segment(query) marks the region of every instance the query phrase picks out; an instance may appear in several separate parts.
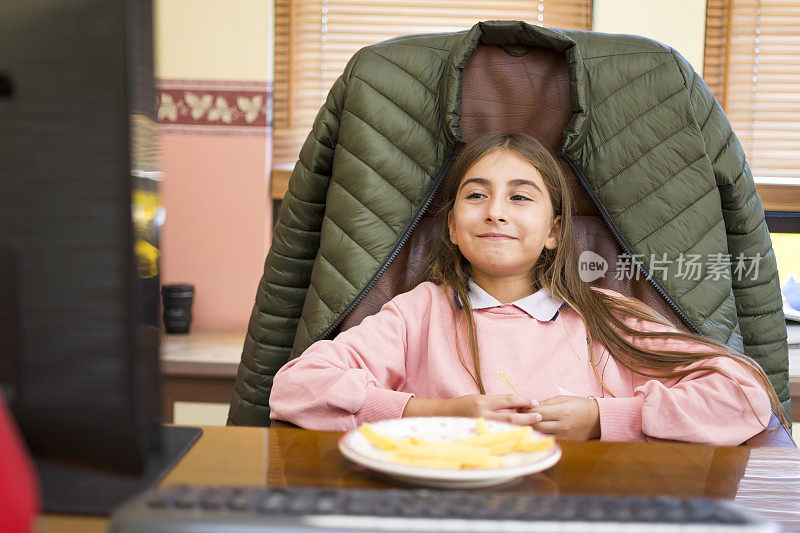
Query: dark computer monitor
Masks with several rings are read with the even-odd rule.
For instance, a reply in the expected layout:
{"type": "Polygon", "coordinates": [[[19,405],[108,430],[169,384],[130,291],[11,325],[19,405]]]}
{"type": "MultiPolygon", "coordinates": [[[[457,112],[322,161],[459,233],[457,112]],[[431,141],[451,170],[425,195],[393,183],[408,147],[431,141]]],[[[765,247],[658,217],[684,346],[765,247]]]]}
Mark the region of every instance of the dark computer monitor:
{"type": "Polygon", "coordinates": [[[157,164],[151,0],[5,0],[0,8],[0,357],[0,385],[39,468],[45,511],[105,513],[132,490],[141,488],[161,474],[153,471],[174,461],[174,447],[159,424],[158,310],[157,227],[157,164]]]}

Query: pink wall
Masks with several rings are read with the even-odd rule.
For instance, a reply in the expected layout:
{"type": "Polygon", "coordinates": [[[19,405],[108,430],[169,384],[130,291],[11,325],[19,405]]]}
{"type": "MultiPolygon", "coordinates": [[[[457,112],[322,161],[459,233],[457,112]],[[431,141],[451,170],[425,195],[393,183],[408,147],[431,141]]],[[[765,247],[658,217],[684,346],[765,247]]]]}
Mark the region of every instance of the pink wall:
{"type": "Polygon", "coordinates": [[[162,133],[160,137],[164,179],[160,189],[166,212],[166,219],[160,235],[162,283],[188,282],[195,285],[192,331],[245,331],[254,300],[271,234],[271,205],[268,188],[267,135],[235,135],[178,133],[162,133]]]}

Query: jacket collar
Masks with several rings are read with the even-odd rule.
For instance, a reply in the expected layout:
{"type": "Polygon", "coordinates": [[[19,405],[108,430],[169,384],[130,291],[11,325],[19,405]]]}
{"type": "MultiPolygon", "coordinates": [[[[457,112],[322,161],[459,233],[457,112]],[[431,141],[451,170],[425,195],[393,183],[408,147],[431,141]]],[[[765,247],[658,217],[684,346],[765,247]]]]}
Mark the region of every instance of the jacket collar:
{"type": "MultiPolygon", "coordinates": [[[[537,292],[510,303],[540,322],[552,321],[556,319],[565,302],[559,298],[554,298],[542,288],[537,292]]],[[[500,307],[504,305],[471,279],[468,284],[470,308],[476,310],[500,307]]],[[[463,308],[458,296],[454,291],[455,302],[459,309],[463,308]]]]}
{"type": "Polygon", "coordinates": [[[440,82],[439,90],[441,119],[447,144],[452,147],[463,141],[459,128],[461,116],[461,87],[463,70],[478,44],[503,45],[520,44],[551,49],[564,53],[568,64],[570,84],[570,93],[573,115],[564,132],[564,149],[568,152],[572,152],[583,144],[589,121],[589,88],[588,75],[585,69],[577,43],[560,30],[551,29],[534,26],[518,21],[488,21],[478,23],[465,33],[463,38],[451,51],[440,82]]]}

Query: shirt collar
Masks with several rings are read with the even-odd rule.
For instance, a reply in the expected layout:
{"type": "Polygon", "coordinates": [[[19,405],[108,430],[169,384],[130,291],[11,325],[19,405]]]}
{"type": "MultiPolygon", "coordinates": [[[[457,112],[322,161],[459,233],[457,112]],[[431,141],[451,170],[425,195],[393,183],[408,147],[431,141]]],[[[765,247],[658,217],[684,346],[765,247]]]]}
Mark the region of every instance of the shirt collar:
{"type": "MultiPolygon", "coordinates": [[[[564,300],[551,297],[543,288],[541,290],[511,303],[530,316],[542,322],[555,320],[561,308],[564,304],[564,300]]],[[[485,309],[502,306],[502,303],[487,292],[472,280],[469,280],[468,285],[470,304],[473,310],[485,309]]],[[[455,302],[458,307],[462,308],[458,296],[454,293],[455,302]]]]}

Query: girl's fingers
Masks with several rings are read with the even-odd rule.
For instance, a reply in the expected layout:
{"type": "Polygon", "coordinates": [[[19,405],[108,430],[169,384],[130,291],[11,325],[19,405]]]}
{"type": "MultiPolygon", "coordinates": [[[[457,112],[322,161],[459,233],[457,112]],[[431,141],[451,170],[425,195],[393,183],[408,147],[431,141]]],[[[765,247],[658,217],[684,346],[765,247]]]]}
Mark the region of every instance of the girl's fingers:
{"type": "Polygon", "coordinates": [[[524,413],[502,412],[494,412],[487,414],[485,418],[492,420],[500,421],[520,425],[532,425],[541,422],[541,416],[537,413],[524,413]]]}
{"type": "Polygon", "coordinates": [[[543,400],[538,403],[542,406],[549,406],[556,405],[567,402],[575,397],[560,395],[543,400]]]}
{"type": "Polygon", "coordinates": [[[508,417],[506,421],[513,424],[530,426],[541,421],[541,416],[537,413],[531,413],[527,414],[519,413],[507,413],[508,417]]]}
{"type": "Polygon", "coordinates": [[[555,434],[561,429],[558,421],[546,421],[542,422],[533,424],[533,428],[537,431],[547,434],[555,434]]]}
{"type": "Polygon", "coordinates": [[[559,420],[563,418],[563,414],[562,410],[560,406],[556,404],[557,405],[541,405],[533,409],[532,411],[541,415],[543,421],[555,421],[559,420]]]}
{"type": "Polygon", "coordinates": [[[507,395],[490,395],[486,397],[489,403],[488,408],[492,410],[507,409],[519,409],[535,407],[539,403],[534,400],[521,396],[509,394],[507,395]]]}

